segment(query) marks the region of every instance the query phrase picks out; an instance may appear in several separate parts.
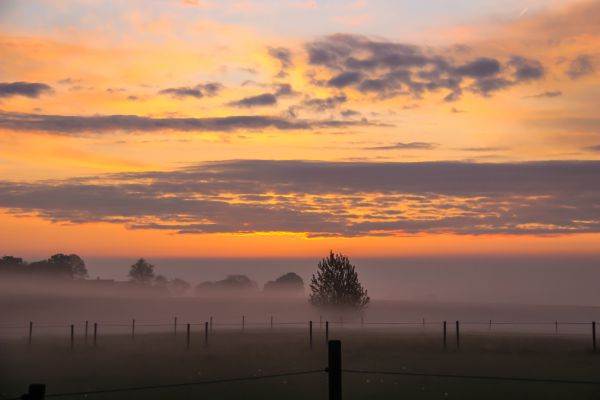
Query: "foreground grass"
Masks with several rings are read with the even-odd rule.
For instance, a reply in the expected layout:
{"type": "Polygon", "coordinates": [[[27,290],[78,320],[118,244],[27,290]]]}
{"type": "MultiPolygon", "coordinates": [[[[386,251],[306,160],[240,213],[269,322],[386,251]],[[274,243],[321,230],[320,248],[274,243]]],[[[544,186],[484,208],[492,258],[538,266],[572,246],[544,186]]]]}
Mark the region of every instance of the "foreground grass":
{"type": "MultiPolygon", "coordinates": [[[[279,329],[216,330],[211,334],[209,346],[204,348],[202,332],[193,333],[190,350],[186,349],[185,334],[138,334],[133,341],[129,335],[101,335],[96,348],[79,337],[72,352],[67,337],[61,336],[38,337],[30,347],[24,340],[4,340],[0,342],[0,399],[7,399],[22,394],[29,383],[47,383],[49,393],[70,392],[109,388],[152,385],[251,376],[325,368],[327,363],[325,340],[321,330],[315,329],[314,348],[310,350],[306,329],[279,329]]],[[[404,332],[381,329],[334,329],[330,337],[342,339],[344,368],[355,369],[547,378],[600,381],[600,355],[591,353],[587,339],[537,336],[488,335],[484,333],[462,334],[461,348],[457,350],[453,335],[448,336],[448,349],[444,351],[439,333],[414,331],[404,332]]],[[[396,398],[419,399],[597,399],[600,395],[600,386],[462,380],[458,379],[388,376],[373,374],[346,374],[344,378],[344,399],[389,399],[396,398]]],[[[105,395],[76,396],[72,398],[103,399],[171,399],[194,398],[243,399],[327,399],[327,377],[324,372],[312,375],[264,380],[105,395]]]]}

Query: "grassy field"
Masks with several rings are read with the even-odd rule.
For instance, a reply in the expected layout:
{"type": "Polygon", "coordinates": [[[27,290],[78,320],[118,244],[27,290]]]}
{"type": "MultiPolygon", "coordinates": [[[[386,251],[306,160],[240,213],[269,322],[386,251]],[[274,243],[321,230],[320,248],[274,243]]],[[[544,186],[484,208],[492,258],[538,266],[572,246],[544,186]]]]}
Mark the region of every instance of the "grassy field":
{"type": "MultiPolygon", "coordinates": [[[[274,373],[324,369],[327,363],[326,345],[322,331],[316,328],[313,351],[309,348],[307,330],[298,328],[216,330],[211,334],[208,348],[203,347],[203,337],[199,326],[192,336],[191,348],[186,350],[185,334],[138,334],[133,341],[129,335],[100,335],[97,347],[77,336],[73,352],[66,336],[38,336],[30,346],[24,339],[5,339],[0,342],[0,400],[22,395],[29,383],[47,383],[49,393],[71,392],[110,388],[174,383],[216,379],[266,375],[274,373]]],[[[591,353],[587,339],[546,336],[519,336],[477,333],[466,333],[461,336],[461,349],[456,348],[453,334],[448,336],[448,349],[444,352],[440,335],[432,332],[398,332],[393,329],[332,329],[331,338],[342,339],[343,367],[348,369],[379,370],[526,377],[600,381],[600,354],[591,353]]],[[[600,386],[468,380],[425,377],[410,377],[344,373],[344,399],[446,399],[599,399],[600,386]]],[[[327,376],[324,372],[310,375],[262,380],[100,395],[76,396],[70,398],[103,399],[172,399],[193,398],[244,399],[327,399],[327,376]]]]}

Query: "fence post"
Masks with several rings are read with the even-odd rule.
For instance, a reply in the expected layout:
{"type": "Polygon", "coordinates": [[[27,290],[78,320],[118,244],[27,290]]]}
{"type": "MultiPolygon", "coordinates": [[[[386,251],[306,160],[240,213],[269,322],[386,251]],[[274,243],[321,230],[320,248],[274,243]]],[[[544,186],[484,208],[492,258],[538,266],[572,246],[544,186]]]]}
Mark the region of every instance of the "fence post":
{"type": "Polygon", "coordinates": [[[447,347],[447,322],[445,321],[443,321],[443,347],[445,351],[447,347]]]}
{"type": "Polygon", "coordinates": [[[270,319],[270,328],[273,329],[273,316],[271,316],[270,319]]]}
{"type": "Polygon", "coordinates": [[[44,400],[45,398],[45,392],[46,388],[45,384],[30,384],[28,388],[28,392],[27,394],[22,396],[21,399],[32,400],[44,400]]]}
{"type": "Polygon", "coordinates": [[[84,339],[84,343],[87,344],[88,340],[88,320],[86,320],[85,323],[85,330],[84,339]]]}
{"type": "Polygon", "coordinates": [[[187,327],[186,344],[186,348],[189,349],[190,347],[190,325],[188,322],[187,327]]]}
{"type": "Polygon", "coordinates": [[[242,316],[242,330],[246,329],[245,328],[245,316],[242,316]]]}
{"type": "Polygon", "coordinates": [[[594,320],[592,323],[592,339],[593,349],[594,353],[597,349],[596,342],[596,323],[594,320]]]}
{"type": "Polygon", "coordinates": [[[178,319],[176,315],[174,318],[173,330],[174,328],[174,336],[177,336],[177,329],[178,319]]]}
{"type": "Polygon", "coordinates": [[[28,342],[31,346],[32,341],[33,325],[33,321],[30,321],[29,324],[29,331],[28,342]]]}
{"type": "Polygon", "coordinates": [[[70,349],[73,350],[74,348],[74,324],[71,324],[70,327],[70,349]]]}
{"type": "Polygon", "coordinates": [[[207,322],[205,322],[205,347],[208,347],[208,339],[209,327],[209,323],[207,322]]]}
{"type": "Polygon", "coordinates": [[[309,321],[309,341],[310,349],[314,348],[313,347],[313,320],[309,321]]]}
{"type": "Polygon", "coordinates": [[[492,321],[490,318],[489,323],[489,329],[487,330],[491,331],[492,329],[492,321]]]}
{"type": "Polygon", "coordinates": [[[325,338],[328,343],[329,340],[329,321],[326,321],[325,324],[325,338]]]}
{"type": "Polygon", "coordinates": [[[342,400],[342,371],[341,348],[341,341],[337,340],[328,341],[328,369],[327,369],[329,381],[329,400],[342,400]]]}
{"type": "Polygon", "coordinates": [[[460,347],[460,331],[459,322],[457,319],[456,324],[456,341],[457,349],[461,348],[460,347]]]}
{"type": "Polygon", "coordinates": [[[98,324],[96,323],[94,323],[93,334],[93,343],[94,347],[96,346],[97,342],[97,328],[98,324]]]}
{"type": "Polygon", "coordinates": [[[556,319],[555,324],[555,334],[558,335],[558,322],[556,319]]]}
{"type": "Polygon", "coordinates": [[[133,340],[135,337],[135,319],[132,319],[131,334],[131,339],[133,340]]]}
{"type": "Polygon", "coordinates": [[[425,319],[423,316],[422,321],[422,328],[425,329],[426,321],[425,323],[425,319]]]}

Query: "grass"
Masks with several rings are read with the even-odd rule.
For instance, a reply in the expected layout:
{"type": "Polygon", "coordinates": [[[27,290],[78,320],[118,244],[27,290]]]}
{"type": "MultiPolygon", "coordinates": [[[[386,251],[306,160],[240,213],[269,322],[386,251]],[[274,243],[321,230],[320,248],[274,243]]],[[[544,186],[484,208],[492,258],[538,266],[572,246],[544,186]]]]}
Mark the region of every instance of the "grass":
{"type": "MultiPolygon", "coordinates": [[[[309,349],[307,329],[294,328],[258,329],[217,329],[210,336],[209,347],[203,347],[203,336],[199,326],[192,336],[191,348],[187,351],[185,333],[139,333],[133,341],[129,334],[100,335],[97,347],[77,336],[73,352],[67,336],[47,336],[35,338],[31,346],[23,339],[6,339],[0,342],[0,400],[21,395],[30,383],[47,383],[48,393],[73,392],[109,388],[153,385],[272,374],[282,372],[324,369],[328,363],[323,332],[316,328],[313,349],[309,349]]],[[[449,334],[448,347],[444,352],[439,332],[414,330],[401,332],[392,328],[378,329],[338,328],[332,328],[331,337],[342,339],[343,366],[348,369],[379,370],[526,377],[600,381],[600,355],[591,352],[587,338],[466,333],[461,335],[461,348],[456,350],[455,337],[449,334]]],[[[344,373],[344,399],[508,399],[597,399],[600,395],[600,386],[468,380],[424,377],[410,377],[344,373]]],[[[170,399],[193,398],[238,399],[327,399],[327,376],[324,372],[310,375],[262,380],[100,395],[75,396],[84,399],[170,399]]]]}

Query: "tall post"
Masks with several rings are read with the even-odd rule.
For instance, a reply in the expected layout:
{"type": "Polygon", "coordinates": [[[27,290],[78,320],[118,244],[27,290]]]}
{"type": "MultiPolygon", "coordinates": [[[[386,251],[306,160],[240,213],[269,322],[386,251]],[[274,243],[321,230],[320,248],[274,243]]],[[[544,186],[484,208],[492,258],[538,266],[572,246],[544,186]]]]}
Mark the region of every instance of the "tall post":
{"type": "Polygon", "coordinates": [[[329,340],[329,321],[326,321],[325,324],[325,336],[327,343],[329,340]]]}
{"type": "Polygon", "coordinates": [[[597,349],[596,342],[596,323],[594,320],[592,323],[592,339],[593,349],[594,353],[597,349]]]}
{"type": "Polygon", "coordinates": [[[175,315],[173,323],[174,334],[176,337],[177,333],[178,317],[176,316],[175,315]]]}
{"type": "Polygon", "coordinates": [[[73,350],[74,348],[74,324],[71,324],[70,327],[70,349],[73,350]]]}
{"type": "Polygon", "coordinates": [[[208,347],[208,343],[209,329],[209,323],[207,322],[205,322],[205,333],[204,337],[205,341],[205,347],[208,347]]]}
{"type": "Polygon", "coordinates": [[[186,348],[189,349],[190,347],[190,325],[188,322],[187,326],[186,343],[186,348]]]}
{"type": "Polygon", "coordinates": [[[131,339],[133,340],[135,337],[135,319],[132,319],[131,332],[131,339]]]}
{"type": "Polygon", "coordinates": [[[273,316],[271,316],[270,319],[270,328],[273,329],[273,316]]]}
{"type": "Polygon", "coordinates": [[[422,328],[425,329],[426,321],[425,323],[425,319],[423,316],[422,321],[422,328]]]}
{"type": "Polygon", "coordinates": [[[93,342],[94,348],[97,344],[97,328],[98,324],[96,323],[94,323],[93,332],[93,342]]]}
{"type": "Polygon", "coordinates": [[[30,384],[28,388],[28,392],[27,394],[22,396],[21,398],[23,399],[32,400],[43,400],[45,399],[45,395],[46,385],[44,384],[30,384]]]}
{"type": "Polygon", "coordinates": [[[84,343],[87,344],[88,340],[88,320],[86,320],[85,323],[85,330],[84,339],[84,343]]]}
{"type": "Polygon", "coordinates": [[[443,321],[443,347],[445,351],[447,348],[447,322],[445,321],[443,321]]]}
{"type": "Polygon", "coordinates": [[[457,349],[460,348],[460,331],[459,322],[457,319],[456,324],[456,343],[457,349]]]}
{"type": "Polygon", "coordinates": [[[558,322],[556,319],[555,324],[555,334],[558,335],[558,322]]]}
{"type": "Polygon", "coordinates": [[[31,346],[32,340],[33,327],[33,323],[31,320],[29,323],[29,329],[28,342],[31,346]]]}
{"type": "Polygon", "coordinates": [[[489,322],[489,326],[488,331],[490,331],[491,333],[492,327],[492,321],[490,318],[489,322]]]}
{"type": "Polygon", "coordinates": [[[242,330],[246,329],[245,328],[245,316],[242,316],[242,330]]]}
{"type": "Polygon", "coordinates": [[[328,369],[327,369],[329,381],[329,400],[342,400],[342,371],[341,348],[341,341],[337,340],[328,341],[328,369]]]}
{"type": "Polygon", "coordinates": [[[309,341],[310,349],[314,348],[313,347],[313,320],[309,321],[309,341]]]}

